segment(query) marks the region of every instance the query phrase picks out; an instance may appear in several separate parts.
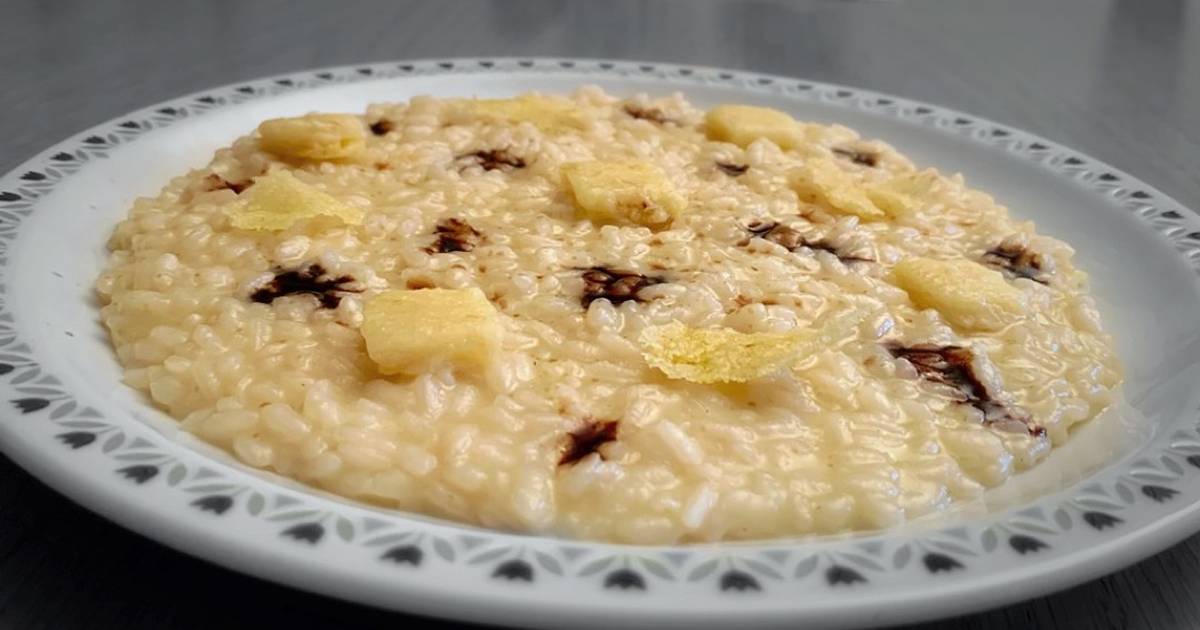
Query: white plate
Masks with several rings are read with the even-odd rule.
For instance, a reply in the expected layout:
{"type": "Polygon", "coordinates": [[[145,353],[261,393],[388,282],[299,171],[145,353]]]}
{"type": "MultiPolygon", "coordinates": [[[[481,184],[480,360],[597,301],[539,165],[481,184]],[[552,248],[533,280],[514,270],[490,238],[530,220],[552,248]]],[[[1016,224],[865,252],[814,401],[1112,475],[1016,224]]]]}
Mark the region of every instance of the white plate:
{"type": "Polygon", "coordinates": [[[1131,176],[1054,143],[974,117],[881,94],[779,77],[674,65],[584,60],[459,60],[374,64],[304,72],[209,90],[131,113],[59,143],[0,179],[0,442],[8,455],[61,492],[118,523],[191,554],[268,579],[377,606],[493,623],[585,627],[654,623],[691,627],[766,626],[849,626],[894,623],[953,614],[1047,593],[1132,563],[1200,529],[1200,436],[1197,432],[1200,221],[1176,203],[1131,176]],[[789,111],[799,118],[842,123],[891,143],[918,163],[964,173],[973,187],[992,192],[1018,216],[1036,219],[1040,230],[1076,245],[1129,374],[1125,398],[1148,423],[1124,456],[1059,491],[990,515],[858,537],[687,547],[633,547],[504,534],[358,505],[249,469],[179,433],[172,422],[119,383],[119,371],[97,316],[91,286],[104,261],[106,236],[137,196],[154,194],[174,175],[205,164],[213,151],[270,117],[320,110],[361,111],[367,103],[428,93],[441,96],[506,95],[526,90],[563,91],[591,82],[615,93],[682,91],[701,107],[724,101],[759,103],[789,111]]]}

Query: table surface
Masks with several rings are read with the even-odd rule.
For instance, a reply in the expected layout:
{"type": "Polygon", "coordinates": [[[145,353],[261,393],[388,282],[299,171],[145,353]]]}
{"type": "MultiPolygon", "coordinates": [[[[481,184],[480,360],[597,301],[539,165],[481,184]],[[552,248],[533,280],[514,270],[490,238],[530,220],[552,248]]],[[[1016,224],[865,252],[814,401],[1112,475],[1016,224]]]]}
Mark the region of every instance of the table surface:
{"type": "MultiPolygon", "coordinates": [[[[730,67],[858,86],[964,110],[1059,141],[1137,175],[1192,209],[1200,208],[1200,3],[1183,0],[1067,0],[1003,2],[976,0],[773,2],[767,1],[669,0],[586,2],[582,0],[375,2],[194,1],[56,2],[6,0],[0,30],[0,173],[66,136],[139,107],[211,86],[312,67],[393,59],[462,56],[568,56],[625,58],[730,67]]],[[[260,624],[347,627],[440,627],[436,622],[391,614],[298,592],[227,571],[159,546],[77,507],[0,456],[0,626],[20,628],[207,628],[260,624]]],[[[919,628],[1200,628],[1200,535],[1123,571],[1041,599],[919,628]]]]}

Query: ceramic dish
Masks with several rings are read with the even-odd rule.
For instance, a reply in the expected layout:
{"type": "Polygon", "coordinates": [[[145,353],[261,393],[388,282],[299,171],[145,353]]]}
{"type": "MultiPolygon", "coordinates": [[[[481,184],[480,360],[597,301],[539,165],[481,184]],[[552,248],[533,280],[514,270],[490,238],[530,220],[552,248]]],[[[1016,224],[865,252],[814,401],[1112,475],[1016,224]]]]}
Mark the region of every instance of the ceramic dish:
{"type": "Polygon", "coordinates": [[[0,394],[6,402],[0,440],[7,455],[72,499],[136,531],[194,555],[264,578],[376,606],[501,624],[586,627],[655,623],[695,627],[796,625],[851,626],[890,624],[963,612],[1061,589],[1152,554],[1200,528],[1200,466],[1195,317],[1200,311],[1200,223],[1186,209],[1127,174],[1048,141],[970,116],[881,94],[773,76],[660,64],[559,59],[463,59],[375,64],[304,72],[208,90],[125,115],[57,144],[0,179],[0,394]],[[416,95],[495,97],[529,91],[564,92],[592,83],[616,95],[681,91],[699,107],[734,101],[775,107],[804,120],[841,123],[891,144],[917,163],[964,174],[973,187],[990,192],[1016,216],[1073,245],[1127,371],[1123,403],[1077,435],[1048,461],[971,508],[887,532],[832,538],[668,547],[626,546],[499,533],[352,503],[245,467],[184,433],[119,381],[120,370],[97,318],[93,282],[104,261],[106,236],[136,197],[155,194],[172,175],[203,165],[214,150],[268,118],[317,111],[362,111],[367,103],[404,100],[416,95]]]}

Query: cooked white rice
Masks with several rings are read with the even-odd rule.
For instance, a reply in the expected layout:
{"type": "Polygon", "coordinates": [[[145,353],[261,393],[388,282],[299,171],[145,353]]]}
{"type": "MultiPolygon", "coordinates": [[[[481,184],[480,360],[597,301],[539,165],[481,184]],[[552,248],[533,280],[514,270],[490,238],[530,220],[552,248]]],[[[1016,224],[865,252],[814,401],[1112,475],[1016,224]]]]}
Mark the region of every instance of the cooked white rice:
{"type": "Polygon", "coordinates": [[[1035,462],[1109,404],[1122,376],[1069,245],[1036,233],[957,176],[942,177],[911,214],[870,223],[797,198],[786,174],[809,160],[824,156],[867,184],[914,171],[909,161],[882,143],[865,141],[844,127],[808,126],[807,145],[786,151],[764,138],[742,147],[706,139],[703,113],[680,97],[619,99],[586,87],[569,97],[587,117],[585,129],[551,133],[531,124],[455,118],[455,101],[426,97],[369,107],[364,122],[390,121],[386,135],[366,134],[366,152],[352,161],[283,161],[262,149],[255,134],[219,151],[208,167],[175,179],[155,198],[140,199],[111,238],[112,258],[96,285],[126,381],[200,437],[230,451],[240,460],[351,498],[491,527],[635,543],[747,539],[890,527],[977,496],[1035,462]],[[385,289],[479,288],[501,314],[502,349],[481,373],[444,364],[416,375],[383,376],[366,352],[360,329],[365,304],[385,289]],[[643,329],[676,321],[698,328],[728,327],[743,332],[781,332],[824,324],[852,313],[863,318],[842,340],[786,369],[745,383],[703,384],[671,379],[647,364],[638,342],[643,329]],[[955,327],[937,310],[918,310],[889,272],[896,262],[915,257],[981,260],[1001,243],[1041,254],[1047,284],[1008,274],[1029,312],[998,331],[983,333],[955,327]],[[579,217],[559,171],[566,162],[631,157],[657,164],[690,205],[667,229],[597,224],[579,217]],[[315,230],[303,223],[279,232],[235,230],[226,211],[240,196],[220,182],[246,183],[269,169],[284,169],[365,214],[362,224],[315,230]],[[970,348],[978,380],[1006,410],[1027,410],[1029,424],[985,421],[982,408],[896,354],[920,344],[970,348]],[[267,305],[249,298],[277,273],[318,264],[329,278],[348,277],[334,309],[305,293],[280,297],[267,305]],[[584,272],[596,266],[665,279],[619,305],[601,297],[583,307],[584,272]],[[482,235],[474,250],[430,254],[437,225],[452,217],[466,222],[482,235]],[[591,423],[614,421],[617,435],[576,461],[562,462],[572,438],[591,423]],[[790,227],[810,245],[789,249],[747,230],[775,223],[790,227]],[[488,170],[470,154],[496,150],[522,158],[525,167],[488,170]],[[743,174],[724,172],[716,164],[748,167],[743,174]]]}

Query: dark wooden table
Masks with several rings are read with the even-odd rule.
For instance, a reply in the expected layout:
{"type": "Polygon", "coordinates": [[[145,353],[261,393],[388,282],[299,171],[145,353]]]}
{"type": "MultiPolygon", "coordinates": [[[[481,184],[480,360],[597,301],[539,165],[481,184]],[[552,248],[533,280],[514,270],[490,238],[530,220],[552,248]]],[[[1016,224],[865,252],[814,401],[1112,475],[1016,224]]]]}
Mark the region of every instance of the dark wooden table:
{"type": "MultiPolygon", "coordinates": [[[[1150,182],[1192,209],[1200,207],[1200,3],[1183,0],[1080,0],[999,2],[955,0],[789,2],[685,0],[587,2],[581,0],[380,2],[186,1],[85,2],[5,0],[0,12],[0,173],[56,140],[132,109],[206,87],[309,67],[400,58],[529,55],[614,57],[723,66],[850,84],[950,106],[1026,129],[1094,155],[1150,182]]],[[[386,613],[290,590],[217,568],[147,541],[77,507],[0,456],[0,626],[18,628],[215,628],[267,625],[274,627],[437,627],[437,622],[386,613]]],[[[1199,536],[1114,575],[1045,598],[921,628],[1200,628],[1200,540],[1199,536]]]]}

